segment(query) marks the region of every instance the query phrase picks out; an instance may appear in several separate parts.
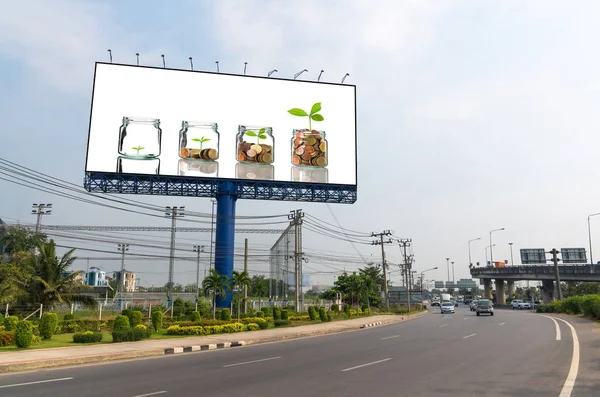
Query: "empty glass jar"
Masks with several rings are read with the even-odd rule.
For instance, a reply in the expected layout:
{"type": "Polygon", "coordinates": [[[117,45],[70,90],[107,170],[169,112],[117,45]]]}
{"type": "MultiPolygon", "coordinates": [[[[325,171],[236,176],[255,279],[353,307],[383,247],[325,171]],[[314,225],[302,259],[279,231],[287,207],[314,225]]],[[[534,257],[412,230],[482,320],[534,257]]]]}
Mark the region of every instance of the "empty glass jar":
{"type": "Polygon", "coordinates": [[[220,140],[217,123],[212,123],[189,121],[183,121],[179,136],[179,157],[183,159],[206,161],[216,161],[219,157],[219,142],[220,140]]]}
{"type": "Polygon", "coordinates": [[[161,145],[162,131],[160,127],[160,120],[151,118],[123,117],[119,133],[118,153],[122,156],[140,159],[155,158],[159,156],[161,152],[161,145]]]}
{"type": "Polygon", "coordinates": [[[291,142],[291,160],[293,165],[300,167],[326,167],[328,164],[328,145],[325,132],[321,131],[304,129],[296,130],[295,128],[291,142]]]}
{"type": "Polygon", "coordinates": [[[236,158],[238,162],[246,163],[265,164],[272,164],[274,161],[274,140],[272,127],[254,127],[239,125],[236,140],[236,158]]]}
{"type": "Polygon", "coordinates": [[[160,174],[160,158],[150,158],[142,159],[132,158],[124,156],[119,156],[117,160],[117,173],[122,174],[135,174],[156,175],[160,174]]]}

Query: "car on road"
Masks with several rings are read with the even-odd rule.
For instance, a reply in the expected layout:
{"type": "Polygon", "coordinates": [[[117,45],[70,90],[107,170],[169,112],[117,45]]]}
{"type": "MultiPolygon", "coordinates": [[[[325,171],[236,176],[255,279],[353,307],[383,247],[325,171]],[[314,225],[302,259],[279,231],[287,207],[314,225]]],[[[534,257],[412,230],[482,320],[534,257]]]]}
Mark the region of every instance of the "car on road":
{"type": "Polygon", "coordinates": [[[455,307],[458,307],[458,302],[455,300],[451,300],[451,303],[453,303],[455,307]]]}
{"type": "Polygon", "coordinates": [[[440,306],[440,300],[435,298],[431,301],[431,305],[432,307],[435,306],[440,306]]]}
{"type": "Polygon", "coordinates": [[[441,314],[447,313],[451,313],[454,314],[455,312],[455,305],[451,302],[446,301],[441,304],[441,314]]]}
{"type": "Polygon", "coordinates": [[[476,310],[476,315],[479,316],[483,313],[490,314],[492,317],[494,314],[494,310],[492,302],[488,300],[478,300],[476,310]]]}
{"type": "Polygon", "coordinates": [[[470,311],[475,311],[476,309],[478,300],[472,300],[470,304],[470,311]]]}

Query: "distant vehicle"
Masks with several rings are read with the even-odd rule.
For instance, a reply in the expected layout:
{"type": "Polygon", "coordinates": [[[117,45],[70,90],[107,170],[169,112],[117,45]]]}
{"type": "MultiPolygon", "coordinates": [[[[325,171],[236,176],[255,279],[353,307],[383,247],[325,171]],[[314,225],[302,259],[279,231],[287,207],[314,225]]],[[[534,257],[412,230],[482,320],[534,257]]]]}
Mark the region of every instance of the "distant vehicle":
{"type": "Polygon", "coordinates": [[[470,311],[475,311],[476,309],[478,300],[473,300],[472,302],[471,300],[470,307],[470,311]]]}
{"type": "Polygon", "coordinates": [[[531,305],[530,302],[525,301],[516,299],[511,302],[511,307],[513,310],[516,309],[522,310],[525,309],[531,309],[531,305]]]}
{"type": "Polygon", "coordinates": [[[454,304],[451,303],[453,302],[442,302],[441,307],[441,314],[447,313],[451,313],[454,314],[455,312],[455,308],[454,304]]]}
{"type": "Polygon", "coordinates": [[[458,307],[458,302],[455,300],[451,300],[451,303],[454,304],[455,307],[458,307]]]}
{"type": "Polygon", "coordinates": [[[441,300],[444,301],[450,301],[451,299],[451,295],[446,293],[442,293],[441,296],[441,300]]]}
{"type": "Polygon", "coordinates": [[[477,316],[480,316],[481,313],[486,313],[491,315],[492,316],[494,315],[494,311],[492,302],[488,300],[478,300],[476,311],[477,316]]]}
{"type": "Polygon", "coordinates": [[[463,301],[465,305],[469,305],[473,300],[473,296],[469,295],[465,295],[467,296],[464,296],[463,301]]]}
{"type": "Polygon", "coordinates": [[[432,298],[431,304],[432,308],[434,306],[440,306],[440,301],[439,297],[436,296],[432,298]]]}

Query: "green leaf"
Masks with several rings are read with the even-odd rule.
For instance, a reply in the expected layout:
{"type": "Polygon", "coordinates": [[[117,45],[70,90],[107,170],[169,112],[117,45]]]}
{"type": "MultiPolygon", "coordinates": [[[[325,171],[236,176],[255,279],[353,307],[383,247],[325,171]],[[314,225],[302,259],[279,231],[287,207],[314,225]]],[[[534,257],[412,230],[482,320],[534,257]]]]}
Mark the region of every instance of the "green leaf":
{"type": "Polygon", "coordinates": [[[257,137],[259,137],[259,139],[267,139],[267,135],[265,134],[261,134],[257,137]]]}
{"type": "Polygon", "coordinates": [[[248,136],[252,136],[254,137],[258,135],[254,132],[252,131],[248,131],[244,134],[248,136]]]}
{"type": "Polygon", "coordinates": [[[323,121],[324,119],[324,117],[320,114],[314,114],[310,116],[312,120],[317,121],[323,121]]]}
{"type": "Polygon", "coordinates": [[[266,129],[264,128],[262,128],[260,129],[258,134],[260,135],[265,133],[266,129]]]}
{"type": "Polygon", "coordinates": [[[211,138],[204,138],[204,136],[201,140],[202,143],[206,142],[211,140],[211,138]]]}
{"type": "Polygon", "coordinates": [[[193,138],[192,141],[197,142],[202,142],[201,139],[197,138],[193,138]]]}
{"type": "Polygon", "coordinates": [[[304,110],[297,108],[293,108],[287,111],[289,113],[296,116],[305,117],[309,116],[304,110]]]}
{"type": "Polygon", "coordinates": [[[321,110],[321,102],[318,102],[314,104],[311,109],[310,115],[313,115],[317,113],[321,110]]]}

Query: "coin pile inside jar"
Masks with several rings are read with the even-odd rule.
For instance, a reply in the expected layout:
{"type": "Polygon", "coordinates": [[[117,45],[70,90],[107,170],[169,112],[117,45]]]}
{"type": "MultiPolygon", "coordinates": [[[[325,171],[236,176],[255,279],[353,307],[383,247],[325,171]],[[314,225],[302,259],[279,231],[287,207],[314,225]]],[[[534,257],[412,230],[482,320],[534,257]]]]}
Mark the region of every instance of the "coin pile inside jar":
{"type": "Polygon", "coordinates": [[[180,157],[185,158],[197,159],[202,160],[214,160],[218,158],[218,153],[216,149],[212,148],[205,149],[201,149],[182,148],[180,151],[180,157]]]}
{"type": "Polygon", "coordinates": [[[306,129],[304,130],[297,130],[293,141],[292,150],[292,163],[295,165],[323,167],[327,165],[327,158],[326,154],[327,148],[327,144],[319,131],[315,130],[310,131],[306,129]]]}
{"type": "Polygon", "coordinates": [[[263,144],[257,144],[244,141],[238,144],[238,152],[237,157],[238,161],[243,162],[248,162],[265,163],[269,164],[273,162],[273,148],[271,145],[263,144]]]}

